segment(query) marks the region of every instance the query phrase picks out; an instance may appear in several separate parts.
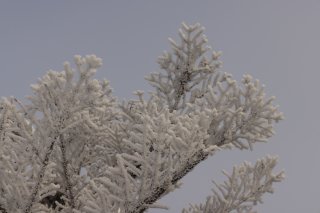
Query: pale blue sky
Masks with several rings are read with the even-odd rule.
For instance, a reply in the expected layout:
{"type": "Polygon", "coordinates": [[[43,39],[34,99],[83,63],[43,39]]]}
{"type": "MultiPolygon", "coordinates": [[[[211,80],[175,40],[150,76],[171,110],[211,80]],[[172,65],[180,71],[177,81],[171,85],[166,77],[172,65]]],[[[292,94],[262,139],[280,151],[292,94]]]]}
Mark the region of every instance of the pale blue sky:
{"type": "Polygon", "coordinates": [[[190,202],[203,201],[210,192],[212,178],[218,181],[223,180],[220,169],[232,170],[232,165],[247,160],[253,161],[267,154],[274,154],[280,156],[279,170],[284,167],[287,177],[286,181],[276,185],[275,194],[265,196],[265,203],[257,208],[262,213],[272,212],[311,213],[320,212],[319,200],[320,158],[319,132],[320,106],[319,84],[320,72],[320,1],[302,0],[211,0],[195,1],[187,0],[135,1],[61,0],[50,1],[38,0],[19,1],[13,0],[2,0],[0,4],[0,96],[15,96],[21,99],[30,93],[29,85],[33,83],[49,69],[61,70],[63,61],[72,59],[75,54],[85,55],[93,53],[102,58],[104,65],[98,72],[97,77],[110,79],[115,94],[121,98],[130,98],[133,90],[141,89],[147,91],[151,89],[144,80],[144,76],[153,71],[158,70],[156,59],[163,51],[169,48],[167,37],[177,38],[177,31],[182,21],[189,23],[199,22],[206,27],[206,35],[214,49],[223,51],[224,71],[231,72],[238,81],[243,74],[250,73],[266,85],[267,94],[277,96],[276,101],[287,118],[276,127],[277,134],[266,144],[257,144],[253,152],[247,151],[241,152],[236,150],[220,152],[203,163],[184,179],[182,188],[164,198],[161,202],[170,206],[171,210],[150,210],[151,213],[166,212],[177,213],[190,202]]]}

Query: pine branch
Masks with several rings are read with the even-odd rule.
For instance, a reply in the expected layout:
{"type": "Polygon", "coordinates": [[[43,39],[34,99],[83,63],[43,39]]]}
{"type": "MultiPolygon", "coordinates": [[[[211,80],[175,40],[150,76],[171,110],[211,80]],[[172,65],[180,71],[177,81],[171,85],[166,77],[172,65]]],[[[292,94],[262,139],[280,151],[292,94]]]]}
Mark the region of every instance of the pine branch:
{"type": "Polygon", "coordinates": [[[229,174],[223,171],[228,180],[221,184],[214,183],[216,187],[213,190],[213,195],[209,196],[204,204],[196,205],[191,205],[189,209],[184,209],[182,213],[209,213],[213,212],[218,213],[226,213],[234,211],[241,212],[248,212],[252,210],[253,206],[258,203],[262,203],[262,195],[273,192],[273,183],[282,181],[284,177],[283,171],[276,174],[272,174],[277,162],[277,158],[268,156],[260,160],[259,159],[253,167],[248,161],[239,166],[234,167],[232,174],[229,174]]]}
{"type": "Polygon", "coordinates": [[[202,161],[206,159],[209,155],[209,153],[207,153],[202,150],[201,150],[196,153],[189,159],[195,159],[192,161],[188,161],[185,166],[181,171],[178,171],[173,174],[172,180],[170,180],[170,183],[165,183],[160,187],[156,187],[152,192],[149,197],[146,198],[140,203],[136,206],[131,209],[128,213],[142,213],[149,208],[147,206],[152,204],[158,200],[168,191],[168,187],[172,185],[174,185],[180,180],[187,174],[197,165],[202,161]]]}
{"type": "MultiPolygon", "coordinates": [[[[233,147],[241,149],[251,149],[255,142],[265,141],[273,135],[273,124],[283,118],[272,102],[274,98],[265,98],[264,91],[258,80],[253,80],[251,76],[245,74],[240,87],[231,75],[217,70],[222,63],[218,60],[220,53],[213,52],[209,59],[204,55],[208,51],[207,40],[200,25],[187,25],[183,23],[179,31],[180,45],[169,38],[173,53],[164,53],[158,60],[161,67],[167,74],[153,73],[147,79],[156,89],[149,100],[143,99],[143,92],[137,91],[138,100],[133,100],[120,105],[112,95],[107,81],[99,81],[91,78],[102,63],[101,59],[93,55],[83,57],[74,56],[79,78],[74,82],[74,71],[67,62],[62,72],[50,71],[32,87],[34,95],[30,97],[31,104],[25,107],[17,101],[21,110],[17,111],[12,103],[0,104],[0,146],[0,157],[4,180],[1,186],[5,194],[4,201],[5,206],[0,205],[0,211],[8,212],[20,210],[23,203],[24,213],[33,211],[52,212],[54,208],[62,212],[111,212],[142,213],[148,208],[159,207],[155,202],[177,187],[179,181],[196,166],[216,150],[233,147]],[[38,158],[30,158],[28,150],[30,145],[38,158]],[[29,196],[25,206],[24,196],[29,196]],[[24,151],[28,153],[18,160],[24,151]],[[13,185],[9,187],[4,186],[7,182],[13,185]],[[86,174],[79,174],[83,168],[86,174]]],[[[234,204],[245,203],[251,199],[242,195],[234,204]]],[[[256,203],[259,199],[258,195],[248,193],[256,203]]],[[[264,185],[255,192],[265,190],[264,185]]],[[[233,205],[225,210],[234,210],[233,205]]]]}
{"type": "Polygon", "coordinates": [[[66,158],[66,154],[65,139],[62,133],[60,136],[60,145],[62,156],[62,160],[63,172],[66,183],[66,188],[69,193],[68,196],[70,200],[70,205],[73,209],[75,207],[75,203],[74,196],[72,189],[72,186],[70,178],[70,173],[68,170],[68,163],[66,158]]]}
{"type": "Polygon", "coordinates": [[[42,163],[41,170],[40,170],[38,175],[37,180],[34,187],[28,202],[24,210],[24,213],[29,213],[34,203],[40,187],[40,185],[44,177],[45,171],[47,166],[49,162],[50,156],[53,150],[55,144],[58,138],[59,137],[55,137],[51,142],[50,145],[47,150],[43,161],[42,163]]]}

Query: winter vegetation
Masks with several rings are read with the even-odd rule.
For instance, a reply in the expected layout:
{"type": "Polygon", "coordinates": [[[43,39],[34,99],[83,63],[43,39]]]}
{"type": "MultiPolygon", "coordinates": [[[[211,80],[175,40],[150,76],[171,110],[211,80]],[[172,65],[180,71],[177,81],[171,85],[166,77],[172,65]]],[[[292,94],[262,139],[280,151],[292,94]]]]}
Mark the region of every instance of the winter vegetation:
{"type": "MultiPolygon", "coordinates": [[[[147,98],[142,91],[135,91],[136,99],[120,102],[113,95],[108,81],[104,80],[100,81],[93,78],[96,71],[102,64],[102,60],[94,55],[74,56],[75,68],[66,61],[62,72],[49,71],[35,84],[31,85],[32,93],[28,103],[23,103],[13,97],[3,98],[0,103],[0,213],[33,213],[38,212],[51,213],[55,212],[70,213],[136,213],[144,212],[150,208],[168,208],[157,203],[158,200],[181,185],[182,178],[201,162],[218,151],[234,148],[241,149],[252,149],[255,143],[267,141],[274,133],[273,125],[284,117],[273,104],[274,97],[266,97],[263,85],[249,75],[244,75],[241,82],[235,81],[230,74],[221,72],[220,52],[212,52],[203,33],[204,29],[199,24],[189,25],[183,23],[179,32],[180,42],[169,39],[172,48],[171,52],[164,52],[158,61],[162,71],[145,77],[154,89],[147,98]]],[[[253,165],[247,162],[233,168],[231,173],[223,171],[227,180],[222,184],[214,183],[213,192],[204,203],[187,207],[181,212],[186,213],[201,213],[252,212],[254,206],[262,201],[262,195],[273,190],[273,183],[281,181],[284,177],[283,172],[273,173],[277,162],[276,157],[268,156],[259,160],[253,165]]]]}

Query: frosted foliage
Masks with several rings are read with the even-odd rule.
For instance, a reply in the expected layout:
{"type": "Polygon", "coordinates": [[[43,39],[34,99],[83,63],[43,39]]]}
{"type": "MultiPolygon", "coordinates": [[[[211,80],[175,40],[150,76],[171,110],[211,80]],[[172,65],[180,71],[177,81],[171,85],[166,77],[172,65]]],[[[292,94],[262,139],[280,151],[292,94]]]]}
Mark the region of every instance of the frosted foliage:
{"type": "MultiPolygon", "coordinates": [[[[93,55],[74,57],[75,69],[66,61],[63,72],[49,71],[35,84],[31,85],[33,93],[26,104],[12,97],[1,100],[0,105],[0,212],[7,213],[55,212],[92,213],[130,213],[143,212],[150,208],[168,208],[157,203],[159,199],[181,185],[180,180],[198,164],[216,151],[228,148],[252,149],[254,143],[265,141],[274,134],[273,128],[274,123],[282,119],[282,115],[273,104],[273,97],[269,98],[265,96],[263,86],[249,75],[245,75],[241,83],[237,83],[231,75],[220,71],[219,52],[214,52],[208,57],[209,48],[201,25],[187,25],[183,23],[179,33],[181,40],[179,44],[171,39],[172,52],[165,52],[158,61],[164,72],[154,73],[146,78],[155,89],[147,99],[142,91],[135,91],[136,100],[119,102],[112,94],[108,81],[100,81],[93,78],[96,71],[102,64],[102,60],[93,55]]],[[[261,201],[262,193],[271,191],[273,182],[282,180],[282,173],[275,175],[271,172],[276,164],[275,158],[267,157],[253,166],[247,163],[235,168],[231,175],[226,174],[228,181],[223,185],[218,184],[213,196],[209,197],[205,204],[191,206],[186,212],[248,212],[252,205],[261,201]]]]}
{"type": "Polygon", "coordinates": [[[239,166],[234,167],[232,174],[229,174],[224,171],[223,172],[228,179],[222,184],[218,184],[214,182],[216,188],[213,189],[213,195],[208,197],[206,202],[204,204],[196,205],[192,205],[188,209],[184,209],[182,213],[219,213],[230,212],[247,213],[252,212],[253,206],[258,203],[262,203],[262,195],[267,192],[269,193],[273,193],[272,183],[281,181],[284,177],[283,171],[273,175],[272,171],[277,163],[277,158],[268,156],[257,161],[255,165],[251,165],[250,163],[246,162],[239,166]]]}
{"type": "Polygon", "coordinates": [[[181,43],[177,44],[173,39],[169,38],[170,43],[173,51],[172,53],[164,52],[162,56],[159,57],[158,62],[161,68],[165,70],[166,74],[158,73],[153,73],[146,78],[157,90],[157,95],[166,102],[170,110],[182,110],[188,102],[193,103],[195,99],[202,96],[204,91],[207,87],[209,77],[220,67],[221,63],[218,59],[220,52],[213,52],[209,59],[204,55],[211,49],[207,44],[207,37],[203,34],[204,28],[198,24],[191,26],[189,26],[183,23],[179,33],[181,43]]]}

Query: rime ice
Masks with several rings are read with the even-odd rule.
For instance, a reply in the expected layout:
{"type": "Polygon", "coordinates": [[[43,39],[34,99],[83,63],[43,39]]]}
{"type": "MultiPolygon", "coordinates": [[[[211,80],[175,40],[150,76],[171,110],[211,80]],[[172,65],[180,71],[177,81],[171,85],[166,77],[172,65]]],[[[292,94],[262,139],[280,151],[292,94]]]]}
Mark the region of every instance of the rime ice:
{"type": "MultiPolygon", "coordinates": [[[[96,71],[102,64],[102,60],[94,55],[74,56],[75,68],[65,61],[63,71],[49,71],[32,86],[32,93],[27,104],[13,98],[4,98],[0,103],[0,211],[6,213],[56,212],[69,213],[117,213],[133,213],[142,212],[149,208],[167,208],[155,202],[180,185],[179,181],[198,164],[217,151],[227,148],[252,149],[254,143],[268,140],[274,134],[273,124],[282,119],[282,115],[273,104],[274,97],[269,98],[265,95],[263,86],[249,75],[245,75],[240,83],[234,80],[231,74],[221,72],[220,52],[212,52],[203,33],[204,29],[200,24],[190,25],[183,23],[179,32],[180,42],[169,39],[172,51],[163,53],[158,60],[162,72],[153,73],[145,78],[155,89],[149,98],[145,98],[142,91],[136,91],[136,100],[120,102],[114,97],[108,81],[100,81],[93,78],[96,71]]],[[[272,173],[277,160],[273,157],[265,157],[253,166],[247,163],[234,168],[231,174],[226,173],[227,181],[223,184],[215,184],[214,194],[208,197],[207,203],[192,206],[181,212],[229,212],[235,210],[239,212],[249,211],[256,203],[261,201],[263,193],[273,191],[272,184],[282,180],[283,173],[272,173]]]]}

